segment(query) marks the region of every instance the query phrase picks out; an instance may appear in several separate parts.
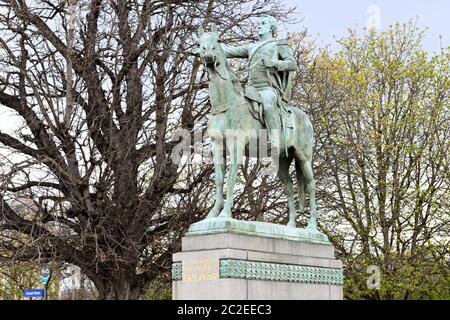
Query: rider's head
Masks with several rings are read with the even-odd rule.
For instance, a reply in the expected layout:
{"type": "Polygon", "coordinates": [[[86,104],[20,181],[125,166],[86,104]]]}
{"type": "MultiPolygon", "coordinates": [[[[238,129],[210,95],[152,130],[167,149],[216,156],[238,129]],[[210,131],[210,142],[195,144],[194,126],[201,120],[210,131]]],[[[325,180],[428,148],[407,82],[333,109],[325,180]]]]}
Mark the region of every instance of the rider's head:
{"type": "Polygon", "coordinates": [[[260,20],[258,26],[258,33],[260,36],[268,34],[274,36],[277,28],[277,21],[273,16],[267,15],[268,16],[263,16],[260,20]]]}

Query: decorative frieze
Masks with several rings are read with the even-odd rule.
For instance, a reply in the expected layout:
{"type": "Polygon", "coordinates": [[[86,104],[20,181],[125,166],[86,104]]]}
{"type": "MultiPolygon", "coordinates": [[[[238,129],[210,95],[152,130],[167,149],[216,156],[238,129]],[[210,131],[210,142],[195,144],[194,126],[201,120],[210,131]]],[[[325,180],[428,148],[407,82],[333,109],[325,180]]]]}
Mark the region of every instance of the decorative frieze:
{"type": "MultiPolygon", "coordinates": [[[[231,259],[220,259],[219,268],[219,278],[224,279],[229,278],[251,280],[276,281],[285,282],[310,283],[316,284],[339,285],[343,285],[343,274],[342,269],[313,266],[274,263],[266,262],[231,259]]],[[[182,280],[182,262],[177,262],[172,265],[172,279],[175,281],[182,280]]]]}
{"type": "Polygon", "coordinates": [[[176,262],[172,264],[172,280],[175,281],[181,281],[182,279],[182,263],[180,262],[176,262]]]}

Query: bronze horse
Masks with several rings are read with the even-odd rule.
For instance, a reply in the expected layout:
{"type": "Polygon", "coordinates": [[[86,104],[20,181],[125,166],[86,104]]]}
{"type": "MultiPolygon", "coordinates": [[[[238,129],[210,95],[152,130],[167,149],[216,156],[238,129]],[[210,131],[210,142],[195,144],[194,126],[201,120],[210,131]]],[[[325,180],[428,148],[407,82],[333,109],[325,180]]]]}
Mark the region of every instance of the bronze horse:
{"type": "MultiPolygon", "coordinates": [[[[233,204],[233,195],[237,174],[238,166],[250,144],[257,141],[259,131],[265,128],[261,122],[253,116],[250,107],[251,102],[245,97],[243,89],[229,65],[219,42],[219,36],[214,26],[211,32],[204,32],[202,27],[199,31],[199,47],[195,53],[201,57],[209,73],[209,96],[212,109],[212,114],[208,123],[208,134],[212,139],[213,158],[215,167],[215,181],[216,191],[215,204],[206,218],[220,217],[225,218],[231,218],[231,211],[233,204]],[[224,204],[223,189],[226,168],[225,163],[226,158],[225,147],[229,153],[231,161],[227,183],[227,194],[224,204]]],[[[315,195],[315,182],[312,167],[313,137],[313,127],[307,115],[298,108],[290,106],[286,108],[291,118],[292,128],[286,128],[280,143],[280,150],[288,150],[279,154],[278,176],[281,180],[288,198],[289,214],[288,227],[296,227],[297,212],[294,201],[294,191],[293,182],[289,173],[289,167],[294,159],[295,164],[300,204],[300,210],[303,211],[304,207],[305,192],[309,193],[311,214],[307,229],[316,230],[317,226],[317,217],[315,195]]]]}

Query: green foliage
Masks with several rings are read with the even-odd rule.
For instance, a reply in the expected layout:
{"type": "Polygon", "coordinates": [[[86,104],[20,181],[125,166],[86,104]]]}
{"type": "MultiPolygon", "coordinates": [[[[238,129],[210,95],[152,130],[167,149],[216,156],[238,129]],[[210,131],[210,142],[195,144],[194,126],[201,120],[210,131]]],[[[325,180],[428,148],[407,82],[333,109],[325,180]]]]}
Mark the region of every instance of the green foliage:
{"type": "Polygon", "coordinates": [[[300,89],[293,96],[297,104],[307,107],[314,123],[316,136],[315,163],[321,226],[332,238],[346,267],[345,295],[349,299],[449,299],[449,244],[450,218],[449,142],[450,130],[449,112],[450,100],[450,48],[431,55],[422,48],[423,33],[413,21],[396,25],[383,32],[367,31],[361,36],[351,29],[348,36],[337,41],[343,48],[334,54],[323,50],[310,51],[305,60],[308,79],[297,79],[300,89]],[[374,264],[381,268],[383,281],[380,290],[368,290],[366,268],[374,264]]]}
{"type": "MultiPolygon", "coordinates": [[[[31,263],[16,263],[0,264],[0,300],[23,300],[23,291],[27,289],[36,289],[43,288],[43,285],[40,280],[40,269],[38,265],[31,263]]],[[[55,271],[50,284],[48,294],[48,299],[51,300],[57,299],[58,295],[58,288],[59,280],[55,271]]]]}
{"type": "Polygon", "coordinates": [[[394,299],[433,300],[435,299],[450,300],[450,286],[447,262],[436,257],[435,248],[422,248],[418,257],[406,256],[393,253],[389,257],[389,261],[383,261],[376,257],[368,258],[364,256],[350,257],[344,259],[345,266],[346,264],[344,290],[347,299],[394,299]],[[367,279],[370,274],[367,273],[367,268],[371,265],[376,265],[381,267],[381,281],[379,289],[370,289],[367,285],[367,279]]]}
{"type": "Polygon", "coordinates": [[[154,280],[149,286],[145,293],[143,294],[142,299],[145,300],[171,300],[172,298],[172,288],[171,283],[170,281],[158,280],[154,280]]]}

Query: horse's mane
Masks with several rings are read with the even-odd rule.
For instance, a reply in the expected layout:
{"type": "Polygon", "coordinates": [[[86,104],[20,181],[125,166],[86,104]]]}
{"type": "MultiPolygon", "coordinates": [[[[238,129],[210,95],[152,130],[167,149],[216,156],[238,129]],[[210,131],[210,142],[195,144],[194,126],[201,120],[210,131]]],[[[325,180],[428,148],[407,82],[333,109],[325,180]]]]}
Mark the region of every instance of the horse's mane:
{"type": "MultiPolygon", "coordinates": [[[[236,74],[233,69],[232,69],[223,49],[222,48],[219,43],[219,50],[222,56],[222,58],[225,63],[225,67],[227,72],[228,72],[229,78],[232,82],[236,91],[236,92],[244,94],[243,93],[243,88],[236,74]]],[[[215,41],[220,42],[219,35],[215,32],[209,32],[204,34],[213,37],[215,41]]]]}
{"type": "Polygon", "coordinates": [[[230,77],[233,83],[235,82],[240,83],[238,78],[236,74],[232,68],[231,68],[230,64],[227,59],[226,63],[226,67],[230,75],[230,77]]]}

